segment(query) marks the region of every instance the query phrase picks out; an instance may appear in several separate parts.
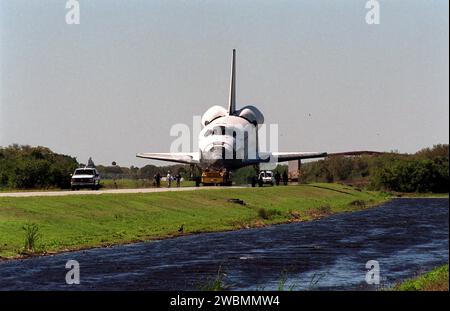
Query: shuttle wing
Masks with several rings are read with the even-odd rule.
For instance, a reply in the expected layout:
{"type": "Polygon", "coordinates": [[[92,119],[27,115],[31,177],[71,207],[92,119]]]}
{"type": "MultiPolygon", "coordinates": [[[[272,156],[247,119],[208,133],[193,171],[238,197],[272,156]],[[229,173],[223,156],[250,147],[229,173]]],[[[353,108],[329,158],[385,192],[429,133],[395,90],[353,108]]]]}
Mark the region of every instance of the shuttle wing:
{"type": "Polygon", "coordinates": [[[198,151],[193,153],[140,153],[136,154],[137,157],[142,158],[158,160],[173,162],[187,164],[198,164],[199,162],[199,155],[198,151]]]}
{"type": "Polygon", "coordinates": [[[266,155],[271,157],[271,161],[278,162],[282,162],[294,160],[309,159],[316,158],[320,158],[327,157],[327,153],[325,152],[273,152],[271,153],[266,153],[268,154],[266,155]]]}

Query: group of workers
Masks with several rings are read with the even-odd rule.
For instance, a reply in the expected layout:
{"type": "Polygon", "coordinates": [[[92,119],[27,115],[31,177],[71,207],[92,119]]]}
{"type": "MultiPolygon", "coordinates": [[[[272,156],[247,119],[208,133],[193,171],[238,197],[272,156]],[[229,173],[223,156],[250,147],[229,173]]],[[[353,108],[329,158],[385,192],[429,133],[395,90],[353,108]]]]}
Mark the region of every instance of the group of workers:
{"type": "MultiPolygon", "coordinates": [[[[178,172],[175,176],[171,175],[170,169],[166,175],[167,186],[169,189],[172,185],[172,181],[176,181],[176,187],[180,187],[181,183],[181,174],[178,172]]],[[[281,181],[282,181],[284,185],[288,185],[288,175],[286,171],[284,171],[282,175],[281,173],[277,171],[274,176],[275,182],[276,185],[279,186],[281,181]]],[[[161,187],[161,183],[162,177],[160,173],[159,172],[154,175],[154,186],[159,187],[157,188],[161,187]]]]}
{"type": "MultiPolygon", "coordinates": [[[[288,185],[288,175],[286,171],[283,172],[283,174],[279,174],[281,173],[277,171],[274,175],[273,177],[275,181],[275,183],[278,187],[279,186],[281,181],[284,185],[288,185]]],[[[264,183],[263,178],[261,174],[260,174],[253,177],[252,178],[252,187],[255,187],[257,183],[260,187],[262,187],[264,183]]]]}
{"type": "Polygon", "coordinates": [[[286,171],[284,171],[282,175],[277,171],[274,176],[275,182],[277,186],[279,185],[281,180],[282,180],[284,185],[287,185],[288,183],[288,175],[286,171]]]}
{"type": "MultiPolygon", "coordinates": [[[[166,175],[167,186],[169,189],[172,185],[172,181],[176,181],[176,186],[179,187],[180,187],[181,183],[181,174],[178,172],[175,176],[171,175],[170,169],[166,175]]],[[[159,188],[161,185],[161,181],[162,177],[160,173],[159,172],[154,175],[154,182],[155,186],[159,188]]]]}

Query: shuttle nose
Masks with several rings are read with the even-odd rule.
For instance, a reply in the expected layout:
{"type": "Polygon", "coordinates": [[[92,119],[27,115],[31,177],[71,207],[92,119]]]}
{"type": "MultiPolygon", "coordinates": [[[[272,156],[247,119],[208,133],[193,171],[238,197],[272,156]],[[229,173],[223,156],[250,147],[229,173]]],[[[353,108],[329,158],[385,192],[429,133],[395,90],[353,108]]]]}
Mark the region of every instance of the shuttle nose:
{"type": "Polygon", "coordinates": [[[213,158],[216,159],[225,159],[226,155],[226,149],[224,145],[214,145],[212,149],[213,158]]]}
{"type": "Polygon", "coordinates": [[[225,163],[229,161],[233,161],[233,150],[230,145],[223,143],[218,144],[214,144],[209,146],[211,147],[205,149],[202,153],[202,157],[205,161],[204,162],[208,164],[206,165],[210,168],[222,169],[224,167],[225,163]]]}
{"type": "Polygon", "coordinates": [[[207,153],[208,157],[212,159],[221,159],[219,160],[232,159],[233,157],[233,151],[232,147],[226,144],[216,144],[211,147],[207,153]]]}

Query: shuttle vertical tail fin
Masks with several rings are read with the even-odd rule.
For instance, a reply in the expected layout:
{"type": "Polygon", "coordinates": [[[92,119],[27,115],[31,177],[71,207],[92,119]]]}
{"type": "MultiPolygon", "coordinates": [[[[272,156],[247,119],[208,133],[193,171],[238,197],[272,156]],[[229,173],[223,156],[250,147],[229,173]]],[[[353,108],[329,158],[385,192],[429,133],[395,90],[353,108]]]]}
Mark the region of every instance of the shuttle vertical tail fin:
{"type": "Polygon", "coordinates": [[[233,115],[236,110],[236,80],[235,63],[236,51],[237,50],[233,49],[232,56],[231,68],[230,87],[229,102],[228,111],[229,115],[233,115]]]}

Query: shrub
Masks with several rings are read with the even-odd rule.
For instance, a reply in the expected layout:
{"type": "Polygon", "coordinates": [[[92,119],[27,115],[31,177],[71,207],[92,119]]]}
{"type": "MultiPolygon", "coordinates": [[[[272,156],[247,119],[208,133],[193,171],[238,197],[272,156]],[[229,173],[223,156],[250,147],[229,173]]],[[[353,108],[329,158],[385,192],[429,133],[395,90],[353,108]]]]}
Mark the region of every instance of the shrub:
{"type": "Polygon", "coordinates": [[[366,207],[366,202],[363,200],[355,200],[351,202],[350,201],[349,205],[355,207],[362,208],[366,207]]]}
{"type": "Polygon", "coordinates": [[[343,157],[345,156],[332,157],[322,160],[306,163],[302,165],[302,177],[305,182],[322,182],[345,181],[360,185],[366,185],[372,190],[403,192],[425,192],[444,193],[448,192],[449,184],[449,145],[445,144],[423,149],[414,154],[401,154],[393,152],[374,156],[365,155],[358,157],[343,157]]]}
{"type": "Polygon", "coordinates": [[[273,209],[267,210],[265,208],[261,208],[259,209],[258,210],[258,216],[263,219],[268,220],[272,218],[277,215],[281,215],[281,212],[277,210],[273,209]]]}
{"type": "Polygon", "coordinates": [[[36,246],[36,242],[37,242],[40,236],[39,231],[39,227],[38,225],[33,223],[34,224],[27,224],[23,226],[23,230],[25,231],[25,241],[24,246],[25,250],[30,251],[34,251],[36,246]]]}
{"type": "Polygon", "coordinates": [[[5,148],[0,147],[0,188],[19,188],[23,189],[44,188],[56,187],[57,188],[70,188],[70,175],[78,165],[78,163],[75,158],[68,156],[55,153],[49,149],[44,147],[36,147],[13,145],[5,148]]]}
{"type": "Polygon", "coordinates": [[[326,204],[327,205],[323,205],[318,208],[318,212],[322,214],[329,214],[331,213],[331,209],[330,205],[326,204]]]}
{"type": "Polygon", "coordinates": [[[222,291],[228,289],[229,285],[226,285],[223,278],[224,278],[225,274],[226,273],[221,272],[221,265],[218,270],[215,278],[211,280],[212,279],[207,279],[204,284],[201,284],[198,286],[199,290],[204,291],[222,291]]]}
{"type": "Polygon", "coordinates": [[[397,159],[389,163],[386,163],[376,171],[372,179],[372,186],[376,189],[382,189],[401,192],[448,192],[449,178],[449,173],[448,169],[449,165],[448,160],[442,159],[418,159],[411,158],[407,159],[397,159]]]}

